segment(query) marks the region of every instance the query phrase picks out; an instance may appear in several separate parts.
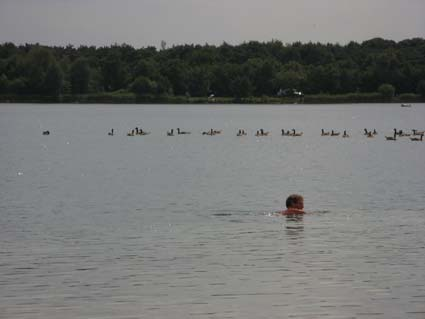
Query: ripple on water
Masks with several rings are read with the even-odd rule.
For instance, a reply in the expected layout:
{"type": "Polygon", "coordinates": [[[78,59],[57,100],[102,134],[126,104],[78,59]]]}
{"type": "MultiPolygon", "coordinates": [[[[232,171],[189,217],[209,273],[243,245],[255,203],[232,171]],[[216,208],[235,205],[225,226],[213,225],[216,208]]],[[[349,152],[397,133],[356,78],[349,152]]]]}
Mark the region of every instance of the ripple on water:
{"type": "Polygon", "coordinates": [[[150,106],[100,105],[65,107],[37,105],[0,108],[0,131],[19,137],[19,144],[1,139],[0,168],[6,177],[1,181],[0,234],[0,304],[5,318],[139,318],[227,317],[232,318],[425,318],[424,235],[424,195],[425,175],[421,174],[425,148],[402,142],[390,145],[383,139],[365,140],[361,130],[374,124],[380,132],[405,125],[420,126],[425,116],[425,105],[413,108],[413,118],[400,117],[399,108],[389,105],[268,106],[150,106]],[[265,140],[254,138],[236,139],[232,127],[258,127],[259,121],[267,124],[273,132],[289,126],[299,127],[304,133],[300,140],[281,138],[275,134],[265,140]],[[187,128],[228,127],[218,139],[206,139],[201,134],[166,142],[161,132],[175,126],[177,118],[187,128]],[[305,197],[307,214],[298,219],[276,215],[286,195],[300,191],[305,197]],[[153,133],[143,139],[106,138],[104,125],[124,132],[135,125],[135,118],[148,120],[153,133]],[[329,140],[317,136],[321,126],[330,127],[342,122],[352,137],[346,140],[329,140]],[[62,135],[51,135],[48,141],[34,136],[34,125],[41,118],[49,123],[53,132],[60,130],[62,135]]]}

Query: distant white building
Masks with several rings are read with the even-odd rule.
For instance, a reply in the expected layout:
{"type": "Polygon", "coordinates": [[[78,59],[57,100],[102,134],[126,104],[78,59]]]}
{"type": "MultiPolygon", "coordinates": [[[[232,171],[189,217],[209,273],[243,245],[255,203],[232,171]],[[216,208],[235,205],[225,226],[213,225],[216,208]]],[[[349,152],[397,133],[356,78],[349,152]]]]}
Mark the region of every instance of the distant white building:
{"type": "Polygon", "coordinates": [[[281,97],[284,96],[295,96],[299,97],[303,96],[303,93],[301,91],[297,91],[296,89],[289,88],[285,89],[280,88],[276,95],[281,97]]]}

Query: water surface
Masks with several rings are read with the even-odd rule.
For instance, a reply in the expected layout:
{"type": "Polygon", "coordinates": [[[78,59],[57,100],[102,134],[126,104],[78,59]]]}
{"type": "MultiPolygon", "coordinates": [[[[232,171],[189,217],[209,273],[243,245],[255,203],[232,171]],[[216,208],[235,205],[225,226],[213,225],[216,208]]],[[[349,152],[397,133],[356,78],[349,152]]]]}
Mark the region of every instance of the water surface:
{"type": "Polygon", "coordinates": [[[381,318],[425,318],[425,176],[424,172],[425,142],[412,142],[407,136],[395,141],[386,141],[384,135],[391,135],[393,129],[425,129],[425,104],[414,104],[409,110],[396,104],[321,105],[83,105],[1,104],[0,113],[0,317],[11,318],[381,318]],[[300,219],[277,217],[272,214],[283,208],[285,199],[290,193],[303,193],[308,214],[300,219]],[[349,138],[319,136],[321,129],[348,130],[349,138]],[[304,133],[302,137],[281,137],[279,131],[293,128],[304,133]],[[125,133],[136,127],[149,131],[150,135],[129,137],[125,133]],[[165,132],[178,127],[192,134],[168,137],[165,132]],[[363,128],[378,130],[378,135],[370,140],[363,135],[363,128]],[[200,133],[211,128],[222,129],[222,134],[210,137],[200,133]],[[261,128],[272,133],[267,137],[253,136],[261,128]],[[236,137],[237,129],[246,129],[248,136],[236,137]],[[115,136],[107,136],[112,127],[115,131],[115,136]],[[41,135],[44,129],[52,133],[48,136],[41,135]]]}

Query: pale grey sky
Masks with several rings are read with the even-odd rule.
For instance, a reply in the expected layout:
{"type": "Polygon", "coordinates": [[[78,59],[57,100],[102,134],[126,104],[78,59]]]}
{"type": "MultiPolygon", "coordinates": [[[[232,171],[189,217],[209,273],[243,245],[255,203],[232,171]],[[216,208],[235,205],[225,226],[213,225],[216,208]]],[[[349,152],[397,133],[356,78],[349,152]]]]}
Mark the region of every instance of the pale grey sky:
{"type": "Polygon", "coordinates": [[[375,37],[380,37],[397,41],[414,37],[425,37],[425,0],[0,0],[0,43],[11,42],[18,44],[39,42],[48,45],[94,45],[99,46],[126,43],[135,47],[158,46],[163,39],[169,46],[175,44],[220,44],[224,41],[231,44],[239,44],[245,41],[254,40],[263,42],[276,39],[288,44],[297,41],[347,44],[351,40],[359,42],[375,37]]]}

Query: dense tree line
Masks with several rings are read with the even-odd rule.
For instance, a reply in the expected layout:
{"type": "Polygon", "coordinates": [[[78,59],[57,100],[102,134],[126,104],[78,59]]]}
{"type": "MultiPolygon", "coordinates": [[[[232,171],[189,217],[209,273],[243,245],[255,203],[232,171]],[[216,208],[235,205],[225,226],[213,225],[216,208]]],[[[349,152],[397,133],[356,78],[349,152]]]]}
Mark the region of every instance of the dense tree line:
{"type": "Polygon", "coordinates": [[[206,96],[211,95],[227,97],[275,96],[279,90],[289,88],[299,90],[306,94],[333,94],[377,92],[383,84],[393,86],[395,94],[418,93],[425,95],[425,40],[421,38],[408,39],[398,42],[376,38],[361,43],[351,42],[344,46],[338,44],[302,43],[284,44],[278,40],[264,43],[251,41],[237,45],[223,44],[219,46],[205,45],[180,45],[167,48],[163,45],[161,50],[151,47],[136,49],[126,44],[107,47],[82,46],[48,47],[35,44],[17,45],[6,43],[0,45],[0,94],[38,95],[82,94],[108,92],[132,92],[138,95],[161,96],[206,96]]]}

